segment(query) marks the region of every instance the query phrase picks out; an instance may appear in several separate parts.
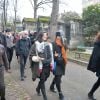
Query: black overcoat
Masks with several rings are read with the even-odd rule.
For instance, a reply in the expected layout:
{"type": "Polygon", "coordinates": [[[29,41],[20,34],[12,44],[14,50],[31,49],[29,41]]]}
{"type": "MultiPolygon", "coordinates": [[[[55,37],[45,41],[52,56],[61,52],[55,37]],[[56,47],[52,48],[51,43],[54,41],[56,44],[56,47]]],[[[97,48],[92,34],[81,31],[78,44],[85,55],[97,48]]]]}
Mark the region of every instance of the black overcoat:
{"type": "MultiPolygon", "coordinates": [[[[54,75],[65,75],[65,63],[64,63],[64,58],[63,61],[62,61],[58,63],[58,61],[57,61],[57,57],[54,56],[54,62],[55,63],[54,66],[55,67],[53,72],[54,75]]],[[[57,53],[61,53],[61,47],[58,46],[56,43],[52,43],[53,44],[53,54],[55,54],[55,50],[57,53]],[[60,50],[59,50],[60,49],[60,50]],[[60,52],[59,51],[60,51],[60,52]]]]}
{"type": "Polygon", "coordinates": [[[96,41],[94,44],[94,48],[91,56],[89,62],[87,69],[93,72],[96,72],[97,76],[99,76],[100,78],[100,41],[96,41]]]}

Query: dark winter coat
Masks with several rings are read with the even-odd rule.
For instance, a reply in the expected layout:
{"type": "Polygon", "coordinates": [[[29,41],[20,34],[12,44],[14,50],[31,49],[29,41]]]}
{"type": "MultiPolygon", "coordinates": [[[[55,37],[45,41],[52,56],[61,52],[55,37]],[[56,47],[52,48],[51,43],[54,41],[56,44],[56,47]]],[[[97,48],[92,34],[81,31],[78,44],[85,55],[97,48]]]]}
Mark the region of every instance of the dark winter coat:
{"type": "MultiPolygon", "coordinates": [[[[41,74],[40,73],[39,62],[33,62],[32,59],[33,56],[37,56],[36,53],[37,55],[36,50],[36,45],[38,44],[34,43],[31,48],[30,51],[29,55],[30,65],[32,72],[32,79],[35,80],[35,79],[40,77],[41,74]]],[[[42,65],[43,63],[41,72],[42,74],[47,73],[49,74],[45,74],[47,75],[43,77],[48,77],[50,72],[50,65],[48,64],[44,64],[43,61],[44,63],[47,59],[46,60],[44,56],[43,55],[43,54],[44,53],[38,52],[38,56],[43,58],[45,59],[44,60],[42,61],[42,65]],[[47,71],[48,72],[46,72],[46,71],[47,71]]],[[[51,53],[51,52],[50,51],[50,53],[51,53]]]]}
{"type": "Polygon", "coordinates": [[[4,67],[5,65],[5,69],[8,70],[8,67],[9,65],[6,53],[4,46],[0,44],[0,88],[4,87],[5,86],[4,81],[4,67]]]}
{"type": "Polygon", "coordinates": [[[34,82],[36,78],[40,76],[39,69],[39,63],[37,62],[33,62],[32,59],[33,56],[36,56],[36,46],[37,45],[33,44],[30,50],[29,55],[30,66],[32,73],[32,78],[34,82]]]}
{"type": "MultiPolygon", "coordinates": [[[[57,57],[54,56],[54,64],[55,62],[54,67],[55,67],[53,72],[55,76],[56,75],[64,75],[65,73],[65,67],[64,60],[60,62],[58,62],[57,57]]],[[[55,43],[53,43],[53,53],[54,55],[56,50],[56,52],[61,54],[61,47],[59,46],[55,43]]],[[[63,58],[62,57],[62,59],[63,59],[63,58]]]]}
{"type": "Polygon", "coordinates": [[[4,34],[0,33],[0,36],[2,40],[2,44],[3,44],[6,50],[7,47],[6,36],[4,34]]]}
{"type": "Polygon", "coordinates": [[[36,37],[32,34],[29,35],[31,42],[31,44],[34,44],[35,40],[36,37]]]}
{"type": "Polygon", "coordinates": [[[30,48],[31,48],[31,42],[29,38],[23,38],[19,40],[16,44],[16,51],[17,55],[21,55],[28,56],[30,48]]]}
{"type": "Polygon", "coordinates": [[[98,42],[95,42],[93,51],[91,56],[90,59],[87,69],[93,72],[96,72],[96,74],[99,78],[100,76],[100,41],[96,41],[98,42]]]}

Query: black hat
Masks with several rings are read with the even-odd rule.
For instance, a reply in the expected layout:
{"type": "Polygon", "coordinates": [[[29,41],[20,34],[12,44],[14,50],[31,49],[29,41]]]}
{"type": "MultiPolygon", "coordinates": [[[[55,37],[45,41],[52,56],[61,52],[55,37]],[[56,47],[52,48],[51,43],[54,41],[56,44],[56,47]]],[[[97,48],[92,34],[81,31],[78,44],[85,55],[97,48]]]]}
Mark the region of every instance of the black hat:
{"type": "Polygon", "coordinates": [[[11,30],[10,29],[6,29],[5,32],[11,32],[11,30]]]}
{"type": "Polygon", "coordinates": [[[61,33],[60,32],[56,32],[56,37],[59,36],[61,36],[61,33]]]}

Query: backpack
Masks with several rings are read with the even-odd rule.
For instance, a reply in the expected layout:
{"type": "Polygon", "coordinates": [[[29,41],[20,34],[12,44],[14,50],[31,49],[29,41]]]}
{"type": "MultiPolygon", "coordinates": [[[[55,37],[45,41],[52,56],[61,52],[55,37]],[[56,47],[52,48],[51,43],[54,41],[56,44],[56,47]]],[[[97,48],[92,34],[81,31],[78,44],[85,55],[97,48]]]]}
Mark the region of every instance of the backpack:
{"type": "Polygon", "coordinates": [[[44,58],[43,62],[42,62],[44,66],[49,66],[51,62],[52,58],[50,47],[49,43],[48,45],[47,43],[44,47],[44,49],[43,53],[44,57],[42,58],[44,58]]]}

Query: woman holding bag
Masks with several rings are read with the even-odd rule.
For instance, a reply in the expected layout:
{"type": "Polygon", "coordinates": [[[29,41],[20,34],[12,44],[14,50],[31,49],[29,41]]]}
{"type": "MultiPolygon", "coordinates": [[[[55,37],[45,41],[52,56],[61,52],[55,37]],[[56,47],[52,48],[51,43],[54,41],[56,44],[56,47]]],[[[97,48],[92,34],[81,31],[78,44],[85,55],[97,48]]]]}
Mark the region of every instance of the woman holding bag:
{"type": "Polygon", "coordinates": [[[47,41],[48,37],[48,33],[44,33],[40,34],[38,39],[33,45],[30,51],[29,57],[30,59],[32,74],[32,78],[34,82],[36,79],[37,78],[41,79],[40,80],[36,89],[37,94],[40,95],[40,90],[41,90],[43,97],[44,100],[47,100],[47,97],[45,87],[45,83],[50,74],[50,70],[51,58],[52,60],[51,56],[51,52],[49,44],[47,41]],[[35,59],[35,57],[39,59],[37,61],[35,61],[34,57],[35,59]],[[38,61],[39,60],[39,63],[38,61]]]}
{"type": "Polygon", "coordinates": [[[30,50],[29,56],[30,66],[32,73],[32,80],[35,81],[37,77],[38,79],[40,75],[39,68],[39,63],[40,59],[38,58],[40,58],[38,54],[38,53],[40,49],[39,50],[40,46],[40,45],[42,41],[42,34],[39,34],[37,37],[37,39],[33,45],[32,46],[30,50]]]}
{"type": "Polygon", "coordinates": [[[59,99],[62,100],[64,99],[63,92],[62,94],[61,87],[61,79],[63,74],[64,76],[65,72],[65,67],[67,63],[67,58],[65,49],[63,44],[62,41],[60,32],[56,32],[56,36],[55,41],[53,44],[53,48],[54,60],[54,68],[53,73],[55,77],[54,78],[50,86],[50,90],[51,92],[55,92],[54,85],[56,84],[57,89],[59,94],[59,99]]]}

